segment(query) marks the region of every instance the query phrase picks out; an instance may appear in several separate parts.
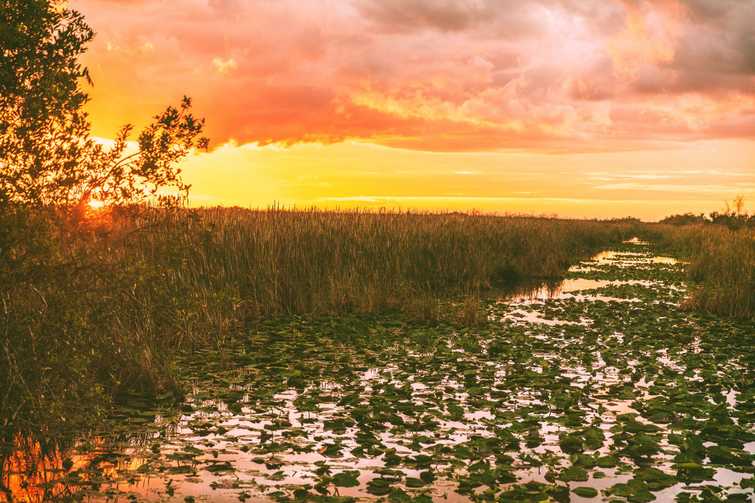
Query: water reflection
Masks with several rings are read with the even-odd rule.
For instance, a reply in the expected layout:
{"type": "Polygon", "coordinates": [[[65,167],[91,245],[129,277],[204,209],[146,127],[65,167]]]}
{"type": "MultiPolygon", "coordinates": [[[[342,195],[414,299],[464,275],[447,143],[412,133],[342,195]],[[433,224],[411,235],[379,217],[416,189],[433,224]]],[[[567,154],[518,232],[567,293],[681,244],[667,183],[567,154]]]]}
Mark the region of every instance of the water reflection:
{"type": "MultiPolygon", "coordinates": [[[[195,379],[195,388],[175,416],[132,409],[120,417],[149,418],[122,435],[97,436],[63,449],[46,449],[19,435],[12,455],[2,462],[6,498],[31,502],[68,496],[97,500],[164,500],[172,497],[201,497],[214,501],[270,501],[306,487],[306,491],[374,499],[371,481],[396,478],[395,488],[429,494],[435,499],[460,503],[471,501],[459,488],[474,462],[501,463],[507,481],[497,485],[502,489],[516,482],[545,482],[572,462],[559,443],[569,420],[596,428],[605,437],[595,454],[615,453],[614,436],[622,415],[638,413],[643,401],[654,397],[652,378],[639,377],[649,362],[656,364],[658,373],[684,374],[679,354],[652,347],[653,352],[619,364],[611,361],[605,349],[624,345],[624,334],[617,331],[600,332],[600,346],[586,346],[595,353],[589,357],[565,349],[583,338],[594,321],[577,309],[570,319],[568,309],[602,301],[632,301],[585,293],[617,284],[656,288],[652,280],[572,278],[554,285],[539,286],[492,303],[491,315],[506,328],[497,351],[487,334],[474,341],[472,333],[424,333],[427,347],[410,347],[408,338],[381,346],[368,336],[365,349],[350,344],[327,348],[322,338],[303,348],[313,334],[271,334],[256,348],[270,357],[232,371],[205,371],[195,379]],[[337,487],[328,476],[356,469],[355,483],[337,487]],[[503,449],[486,449],[486,442],[503,439],[511,441],[503,449]],[[520,344],[525,350],[508,353],[509,348],[520,344]],[[310,377],[303,370],[320,365],[310,377]],[[274,346],[289,336],[288,345],[274,346]],[[285,349],[288,359],[277,358],[285,349]],[[632,389],[628,397],[620,390],[632,389]]],[[[573,274],[602,267],[650,267],[667,264],[643,252],[605,252],[571,270],[573,274]]],[[[586,481],[568,481],[568,487],[588,486],[602,490],[632,478],[631,469],[605,468],[600,479],[591,472],[586,481]]],[[[728,486],[739,482],[745,475],[718,467],[714,477],[728,486]]],[[[673,452],[667,443],[656,458],[657,466],[671,472],[673,452]]],[[[669,501],[682,487],[678,484],[656,494],[661,501],[669,501]]],[[[733,408],[737,406],[737,393],[727,392],[726,401],[733,408]]],[[[363,330],[369,334],[378,329],[370,325],[363,330]]],[[[571,501],[590,501],[573,495],[571,501]]]]}
{"type": "Polygon", "coordinates": [[[544,301],[552,299],[566,298],[569,293],[600,288],[617,283],[606,280],[597,280],[591,279],[577,278],[575,279],[567,279],[555,284],[548,284],[538,287],[520,290],[516,293],[510,294],[504,297],[501,301],[511,302],[534,301],[544,301]]]}
{"type": "MultiPolygon", "coordinates": [[[[599,279],[579,277],[569,277],[560,281],[521,285],[515,289],[501,294],[498,301],[504,303],[518,303],[573,298],[579,300],[597,300],[607,302],[613,301],[624,302],[628,299],[612,297],[593,293],[582,295],[574,295],[579,292],[595,290],[613,286],[632,285],[649,287],[654,285],[657,281],[630,279],[599,279]]],[[[597,254],[589,260],[581,262],[569,268],[568,272],[569,276],[578,276],[601,270],[603,266],[609,266],[623,268],[659,264],[673,266],[680,263],[678,259],[672,257],[651,255],[644,251],[608,250],[597,254]]],[[[639,245],[649,245],[647,243],[634,238],[624,243],[639,245]]]]}
{"type": "MultiPolygon", "coordinates": [[[[77,499],[86,488],[97,489],[103,485],[113,483],[117,478],[118,473],[137,471],[143,463],[143,459],[130,456],[125,452],[114,451],[106,446],[113,440],[102,437],[95,437],[70,448],[60,444],[49,446],[31,436],[16,434],[8,454],[0,459],[1,474],[0,483],[3,490],[0,494],[0,501],[41,502],[55,500],[77,499]]],[[[140,436],[136,434],[130,441],[140,436]]]]}

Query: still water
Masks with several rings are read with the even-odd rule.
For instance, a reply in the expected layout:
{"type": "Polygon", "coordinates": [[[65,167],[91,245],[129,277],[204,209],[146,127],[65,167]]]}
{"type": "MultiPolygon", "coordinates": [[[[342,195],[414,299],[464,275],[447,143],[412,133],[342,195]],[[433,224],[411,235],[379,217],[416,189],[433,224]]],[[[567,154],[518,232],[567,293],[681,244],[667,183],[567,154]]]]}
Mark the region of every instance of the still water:
{"type": "Polygon", "coordinates": [[[747,355],[736,356],[749,328],[714,319],[692,319],[678,309],[686,294],[681,263],[651,254],[648,244],[635,240],[616,250],[604,252],[571,268],[564,281],[485,301],[488,324],[480,327],[416,326],[379,320],[295,324],[250,334],[231,365],[204,353],[184,361],[191,390],[183,405],[161,409],[122,407],[107,430],[81,436],[62,448],[47,448],[27,437],[16,437],[16,451],[3,461],[0,500],[39,501],[70,498],[91,501],[347,501],[344,497],[367,500],[467,502],[490,497],[505,501],[537,501],[550,496],[559,501],[597,501],[585,488],[597,489],[598,498],[670,501],[679,493],[700,494],[707,486],[722,494],[749,498],[753,489],[741,486],[752,471],[753,442],[743,384],[734,379],[747,363],[747,355]],[[718,331],[716,344],[731,351],[710,352],[704,335],[718,331]]]}

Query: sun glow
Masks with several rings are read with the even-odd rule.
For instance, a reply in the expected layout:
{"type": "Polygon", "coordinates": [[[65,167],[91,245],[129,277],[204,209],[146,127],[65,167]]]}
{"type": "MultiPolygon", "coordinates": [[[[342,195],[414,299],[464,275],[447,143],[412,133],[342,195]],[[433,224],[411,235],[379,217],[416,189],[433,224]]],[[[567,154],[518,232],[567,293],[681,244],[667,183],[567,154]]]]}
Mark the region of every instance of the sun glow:
{"type": "Polygon", "coordinates": [[[96,200],[91,200],[87,203],[91,209],[98,210],[103,208],[106,204],[105,202],[98,200],[94,199],[96,200]]]}
{"type": "MultiPolygon", "coordinates": [[[[135,9],[123,1],[77,0],[70,2],[107,35],[95,38],[84,60],[96,82],[87,105],[97,143],[112,149],[114,133],[126,122],[143,129],[160,108],[185,93],[193,97],[197,117],[204,117],[213,149],[189,157],[182,165],[193,205],[264,207],[280,203],[301,206],[386,206],[408,209],[474,210],[598,218],[633,216],[653,220],[675,213],[720,211],[722,203],[740,194],[755,201],[755,95],[749,46],[754,2],[586,0],[580,2],[463,0],[428,1],[370,0],[334,2],[326,24],[318,22],[322,1],[234,2],[204,1],[140,2],[150,9],[135,9]],[[175,4],[189,6],[179,19],[174,17],[175,4]],[[606,182],[593,177],[594,172],[608,173],[606,182]],[[286,19],[288,30],[278,30],[279,19],[286,19]],[[504,25],[509,33],[505,40],[497,36],[504,25]]],[[[133,135],[123,157],[138,152],[138,139],[133,135]]]]}

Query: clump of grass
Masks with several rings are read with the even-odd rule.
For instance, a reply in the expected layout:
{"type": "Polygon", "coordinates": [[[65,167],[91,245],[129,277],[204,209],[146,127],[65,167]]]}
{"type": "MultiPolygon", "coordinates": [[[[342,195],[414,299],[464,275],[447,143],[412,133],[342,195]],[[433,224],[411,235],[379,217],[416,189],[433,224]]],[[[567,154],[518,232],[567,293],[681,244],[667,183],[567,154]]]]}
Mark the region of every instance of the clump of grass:
{"type": "Polygon", "coordinates": [[[655,230],[659,237],[663,246],[689,259],[688,273],[692,283],[692,294],[687,303],[689,307],[725,316],[741,318],[755,318],[755,231],[748,229],[731,230],[722,226],[691,225],[682,227],[658,226],[655,230]]]}
{"type": "Polygon", "coordinates": [[[726,316],[742,318],[752,318],[755,314],[755,232],[746,230],[736,231],[727,230],[718,232],[705,232],[702,237],[699,249],[693,256],[689,268],[690,278],[697,283],[692,300],[694,306],[700,309],[726,316]]]}

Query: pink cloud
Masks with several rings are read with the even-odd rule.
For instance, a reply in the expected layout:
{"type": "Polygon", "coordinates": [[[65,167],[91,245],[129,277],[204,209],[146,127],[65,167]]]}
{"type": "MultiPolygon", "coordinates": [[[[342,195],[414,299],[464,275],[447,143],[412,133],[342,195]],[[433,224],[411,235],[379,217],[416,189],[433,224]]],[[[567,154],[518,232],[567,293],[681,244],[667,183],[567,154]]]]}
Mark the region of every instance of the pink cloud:
{"type": "Polygon", "coordinates": [[[541,0],[519,1],[483,0],[275,0],[177,0],[171,2],[72,0],[72,6],[83,11],[98,33],[88,58],[96,82],[92,107],[96,126],[104,134],[122,120],[139,122],[184,93],[193,96],[199,112],[206,116],[215,145],[234,137],[238,142],[289,143],[360,138],[389,145],[432,150],[482,150],[503,148],[558,149],[618,149],[637,144],[680,139],[755,136],[755,3],[730,0],[587,0],[541,0]]]}

